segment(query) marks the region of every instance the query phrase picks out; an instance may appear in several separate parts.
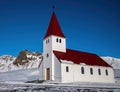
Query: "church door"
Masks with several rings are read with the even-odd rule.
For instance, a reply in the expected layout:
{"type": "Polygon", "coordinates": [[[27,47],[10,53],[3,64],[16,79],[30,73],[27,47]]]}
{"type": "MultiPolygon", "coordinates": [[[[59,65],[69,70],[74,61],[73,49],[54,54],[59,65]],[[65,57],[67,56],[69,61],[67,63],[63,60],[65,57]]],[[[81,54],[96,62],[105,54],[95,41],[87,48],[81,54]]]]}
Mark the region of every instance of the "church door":
{"type": "Polygon", "coordinates": [[[50,80],[50,68],[47,68],[46,71],[46,80],[50,80]]]}

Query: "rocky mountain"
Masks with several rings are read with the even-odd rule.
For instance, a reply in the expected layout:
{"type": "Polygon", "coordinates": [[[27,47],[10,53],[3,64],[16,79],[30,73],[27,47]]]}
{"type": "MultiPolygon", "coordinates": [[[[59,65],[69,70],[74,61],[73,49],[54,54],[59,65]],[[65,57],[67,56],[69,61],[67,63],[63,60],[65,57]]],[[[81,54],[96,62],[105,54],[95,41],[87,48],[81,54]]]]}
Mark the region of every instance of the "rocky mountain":
{"type": "Polygon", "coordinates": [[[9,55],[6,55],[0,56],[0,72],[4,72],[16,70],[22,69],[37,68],[39,64],[40,60],[41,62],[42,57],[41,53],[37,52],[31,52],[27,50],[24,50],[20,52],[17,58],[9,55]]]}
{"type": "Polygon", "coordinates": [[[41,55],[42,56],[39,52],[31,52],[27,50],[22,50],[24,51],[21,51],[17,58],[14,60],[13,64],[19,66],[19,65],[23,65],[27,64],[31,62],[35,62],[38,61],[38,63],[41,59],[41,55]]]}

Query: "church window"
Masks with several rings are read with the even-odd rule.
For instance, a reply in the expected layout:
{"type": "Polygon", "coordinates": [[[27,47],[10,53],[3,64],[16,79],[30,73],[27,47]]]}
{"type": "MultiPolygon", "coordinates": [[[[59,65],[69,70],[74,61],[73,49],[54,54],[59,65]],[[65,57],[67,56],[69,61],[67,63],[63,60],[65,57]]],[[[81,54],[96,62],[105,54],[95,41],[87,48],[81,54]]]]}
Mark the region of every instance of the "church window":
{"type": "Polygon", "coordinates": [[[108,76],[108,70],[107,69],[105,70],[106,76],[108,76]]]}
{"type": "Polygon", "coordinates": [[[81,74],[84,74],[84,67],[81,67],[81,74]]]}
{"type": "Polygon", "coordinates": [[[101,75],[101,71],[102,70],[98,69],[98,74],[101,75]]]}
{"type": "Polygon", "coordinates": [[[49,55],[48,52],[46,56],[48,59],[49,55]]]}
{"type": "Polygon", "coordinates": [[[58,42],[58,38],[57,37],[56,42],[58,42]]]}
{"type": "Polygon", "coordinates": [[[47,39],[46,42],[46,44],[49,43],[49,39],[47,39]]]}
{"type": "Polygon", "coordinates": [[[90,68],[90,74],[93,75],[93,68],[90,68]]]}
{"type": "Polygon", "coordinates": [[[62,41],[60,38],[59,40],[60,44],[62,41]]]}
{"type": "Polygon", "coordinates": [[[66,72],[69,72],[69,68],[70,67],[66,66],[66,72]]]}
{"type": "Polygon", "coordinates": [[[49,44],[49,40],[48,38],[48,42],[49,44]]]}

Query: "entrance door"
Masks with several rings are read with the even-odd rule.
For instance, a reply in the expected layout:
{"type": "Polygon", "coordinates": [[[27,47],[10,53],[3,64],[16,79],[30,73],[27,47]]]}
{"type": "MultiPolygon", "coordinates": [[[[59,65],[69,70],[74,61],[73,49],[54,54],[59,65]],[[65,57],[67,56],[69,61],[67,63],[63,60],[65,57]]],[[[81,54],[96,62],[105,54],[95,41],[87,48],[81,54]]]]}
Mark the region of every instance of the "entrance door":
{"type": "Polygon", "coordinates": [[[50,80],[50,68],[47,68],[46,71],[46,80],[50,80]]]}

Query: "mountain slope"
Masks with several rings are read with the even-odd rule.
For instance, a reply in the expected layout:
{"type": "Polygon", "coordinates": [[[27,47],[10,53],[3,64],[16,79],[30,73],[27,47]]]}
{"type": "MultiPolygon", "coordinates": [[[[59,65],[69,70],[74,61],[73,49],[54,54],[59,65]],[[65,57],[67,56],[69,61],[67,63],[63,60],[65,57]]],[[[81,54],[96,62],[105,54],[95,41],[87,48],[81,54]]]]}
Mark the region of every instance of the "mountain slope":
{"type": "Polygon", "coordinates": [[[13,62],[16,58],[12,56],[8,55],[2,55],[4,56],[0,56],[0,72],[4,72],[12,70],[16,69],[15,68],[15,65],[13,69],[13,62]]]}
{"type": "Polygon", "coordinates": [[[0,82],[11,81],[20,82],[24,82],[34,80],[38,80],[39,76],[39,72],[38,68],[33,68],[29,69],[21,69],[12,71],[4,72],[0,73],[0,82]]]}
{"type": "Polygon", "coordinates": [[[102,57],[102,59],[106,61],[108,64],[112,66],[114,70],[114,74],[115,78],[117,78],[118,79],[119,77],[119,83],[120,81],[120,59],[111,57],[102,57]]]}
{"type": "Polygon", "coordinates": [[[24,50],[20,52],[17,58],[14,57],[9,55],[4,55],[0,57],[0,72],[4,72],[16,70],[22,69],[37,68],[38,68],[39,62],[41,61],[42,57],[43,56],[39,53],[37,52],[31,52],[27,50],[24,50]]]}
{"type": "Polygon", "coordinates": [[[111,57],[106,56],[108,57],[100,57],[105,61],[115,69],[120,69],[120,59],[111,57]]]}

